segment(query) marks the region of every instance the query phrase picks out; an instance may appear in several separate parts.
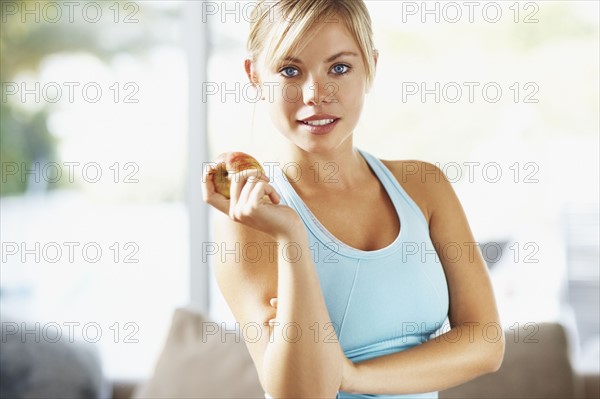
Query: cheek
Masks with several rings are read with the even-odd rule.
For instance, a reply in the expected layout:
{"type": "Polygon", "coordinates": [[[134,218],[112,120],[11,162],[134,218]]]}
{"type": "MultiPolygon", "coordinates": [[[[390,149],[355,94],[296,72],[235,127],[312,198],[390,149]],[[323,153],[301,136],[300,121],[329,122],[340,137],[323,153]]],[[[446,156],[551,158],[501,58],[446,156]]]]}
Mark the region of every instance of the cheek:
{"type": "Polygon", "coordinates": [[[366,85],[360,81],[351,81],[339,86],[337,97],[346,112],[358,118],[359,114],[362,109],[366,92],[366,85]]]}
{"type": "Polygon", "coordinates": [[[281,112],[290,113],[294,113],[296,109],[302,105],[302,93],[299,85],[295,84],[286,84],[278,88],[275,97],[275,105],[281,112]]]}
{"type": "Polygon", "coordinates": [[[345,88],[350,94],[356,98],[362,99],[366,93],[366,88],[367,88],[365,79],[363,78],[361,73],[358,73],[353,76],[352,80],[348,81],[345,88]]]}
{"type": "Polygon", "coordinates": [[[281,109],[293,111],[299,107],[301,107],[303,103],[303,95],[302,88],[300,84],[294,83],[287,83],[282,85],[280,90],[278,94],[279,96],[278,101],[280,104],[281,109]]]}
{"type": "Polygon", "coordinates": [[[285,91],[281,89],[277,89],[272,99],[268,104],[270,117],[274,124],[279,128],[286,129],[292,125],[295,117],[297,106],[297,102],[292,99],[285,99],[293,95],[292,91],[287,97],[285,91]]]}

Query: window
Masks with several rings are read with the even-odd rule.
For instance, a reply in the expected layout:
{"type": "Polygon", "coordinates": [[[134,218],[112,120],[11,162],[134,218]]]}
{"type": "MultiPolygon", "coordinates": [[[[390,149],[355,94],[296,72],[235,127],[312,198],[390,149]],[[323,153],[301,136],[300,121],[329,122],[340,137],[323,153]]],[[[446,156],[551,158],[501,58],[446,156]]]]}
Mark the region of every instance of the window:
{"type": "Polygon", "coordinates": [[[53,2],[11,2],[15,9],[2,8],[2,188],[1,211],[2,257],[0,295],[3,319],[37,322],[40,338],[54,337],[58,325],[64,342],[71,339],[90,343],[98,348],[107,377],[140,378],[149,375],[165,338],[174,308],[189,304],[189,217],[184,198],[186,181],[188,90],[186,56],[181,25],[183,2],[74,2],[70,5],[53,2]]]}

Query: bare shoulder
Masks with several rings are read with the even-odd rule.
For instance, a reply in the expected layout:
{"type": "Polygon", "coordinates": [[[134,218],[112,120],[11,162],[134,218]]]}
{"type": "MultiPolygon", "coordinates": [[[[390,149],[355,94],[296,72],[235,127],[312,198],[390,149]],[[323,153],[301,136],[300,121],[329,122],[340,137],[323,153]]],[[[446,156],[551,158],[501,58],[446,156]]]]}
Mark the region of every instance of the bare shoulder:
{"type": "MultiPolygon", "coordinates": [[[[466,214],[451,184],[440,168],[428,162],[412,160],[408,161],[382,161],[392,172],[408,193],[419,205],[426,208],[430,237],[437,249],[450,245],[454,248],[460,248],[459,257],[452,251],[437,251],[448,283],[450,299],[449,317],[451,325],[458,325],[468,322],[477,322],[480,326],[490,322],[497,325],[500,323],[492,285],[485,261],[480,250],[476,249],[476,242],[468,222],[466,214]]],[[[501,343],[490,349],[490,359],[497,359],[503,351],[503,342],[501,338],[501,343]]]]}
{"type": "Polygon", "coordinates": [[[431,217],[435,209],[439,204],[440,195],[450,188],[450,184],[443,173],[441,169],[432,163],[420,160],[385,160],[381,159],[382,163],[389,169],[396,178],[399,183],[407,193],[419,207],[423,213],[429,224],[431,217]]]}

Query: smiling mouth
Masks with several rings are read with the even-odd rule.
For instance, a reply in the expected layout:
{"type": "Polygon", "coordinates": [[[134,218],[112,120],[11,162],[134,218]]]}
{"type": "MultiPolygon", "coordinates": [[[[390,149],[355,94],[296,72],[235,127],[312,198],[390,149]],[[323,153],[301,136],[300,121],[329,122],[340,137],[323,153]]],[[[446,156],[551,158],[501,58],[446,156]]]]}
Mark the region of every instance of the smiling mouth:
{"type": "Polygon", "coordinates": [[[325,126],[330,124],[336,121],[338,119],[321,119],[321,120],[301,121],[300,122],[306,125],[311,126],[325,126]]]}

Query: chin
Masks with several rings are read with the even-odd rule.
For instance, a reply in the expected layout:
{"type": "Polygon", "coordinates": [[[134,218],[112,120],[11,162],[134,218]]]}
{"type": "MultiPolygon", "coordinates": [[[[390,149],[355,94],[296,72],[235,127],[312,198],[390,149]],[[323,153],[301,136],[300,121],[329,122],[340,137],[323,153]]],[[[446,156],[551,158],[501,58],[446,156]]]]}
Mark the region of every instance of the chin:
{"type": "Polygon", "coordinates": [[[300,143],[296,142],[295,145],[299,147],[306,152],[314,154],[326,154],[331,152],[337,149],[343,144],[345,140],[336,140],[335,142],[331,141],[327,142],[316,142],[311,140],[304,142],[300,143]]]}
{"type": "Polygon", "coordinates": [[[304,151],[310,153],[315,154],[319,154],[326,153],[330,150],[329,148],[325,148],[324,146],[312,143],[305,143],[303,144],[295,144],[299,147],[304,151]]]}
{"type": "Polygon", "coordinates": [[[284,134],[285,138],[293,145],[308,153],[317,154],[326,154],[340,147],[344,142],[352,137],[352,133],[351,132],[344,135],[341,134],[340,130],[342,130],[344,126],[337,125],[335,129],[326,135],[320,136],[314,135],[309,135],[304,131],[299,130],[296,126],[288,127],[287,133],[284,134]]]}

